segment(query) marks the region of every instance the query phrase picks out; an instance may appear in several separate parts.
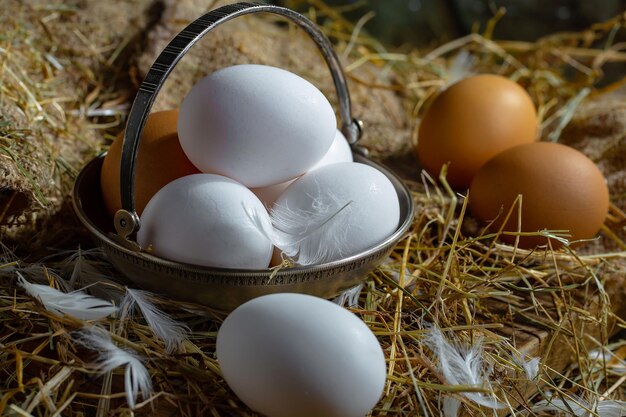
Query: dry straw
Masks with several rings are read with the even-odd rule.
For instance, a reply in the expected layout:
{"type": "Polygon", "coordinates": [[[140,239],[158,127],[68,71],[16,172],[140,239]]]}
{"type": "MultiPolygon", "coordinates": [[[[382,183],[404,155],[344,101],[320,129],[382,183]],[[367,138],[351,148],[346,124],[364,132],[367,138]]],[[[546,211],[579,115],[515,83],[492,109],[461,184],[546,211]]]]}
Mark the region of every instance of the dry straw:
{"type": "MultiPolygon", "coordinates": [[[[2,5],[0,40],[0,166],[3,182],[0,192],[0,235],[3,240],[18,239],[26,233],[30,236],[43,237],[44,233],[37,233],[43,224],[54,229],[55,223],[48,220],[59,212],[65,205],[75,177],[85,159],[93,156],[98,152],[102,142],[102,132],[109,128],[118,126],[127,112],[129,93],[127,86],[123,86],[119,77],[127,75],[117,59],[129,39],[120,39],[119,21],[107,22],[118,29],[99,33],[94,28],[97,24],[82,18],[81,11],[77,6],[6,0],[2,5]]],[[[134,26],[125,22],[127,35],[132,35],[134,26]]],[[[64,231],[55,236],[57,240],[69,234],[64,231]]]]}
{"type": "MultiPolygon", "coordinates": [[[[467,198],[454,192],[445,181],[445,169],[439,183],[426,175],[409,182],[417,208],[412,228],[384,264],[370,274],[355,305],[348,307],[364,320],[377,336],[386,354],[388,374],[383,397],[371,414],[377,416],[440,416],[442,412],[472,415],[553,415],[556,410],[579,416],[608,416],[624,414],[626,370],[626,342],[610,337],[625,326],[625,321],[614,315],[607,284],[623,278],[626,252],[579,252],[567,245],[555,252],[549,248],[530,251],[498,243],[497,235],[480,228],[467,214],[467,198]],[[461,370],[469,360],[474,366],[461,370]]],[[[125,294],[124,279],[112,269],[99,249],[89,250],[53,255],[38,263],[24,263],[5,250],[0,263],[0,395],[0,414],[20,416],[127,416],[131,415],[254,416],[225,385],[213,352],[221,317],[208,309],[142,293],[142,297],[191,330],[174,345],[157,336],[142,314],[112,314],[94,323],[48,311],[42,302],[29,296],[17,283],[17,271],[32,284],[45,284],[65,292],[85,287],[93,295],[119,304],[125,294]],[[152,390],[137,396],[134,410],[129,407],[123,366],[101,374],[96,353],[75,341],[78,330],[97,325],[107,336],[107,347],[131,352],[151,377],[152,390]]],[[[482,35],[477,33],[442,46],[428,53],[391,54],[360,31],[362,24],[350,25],[336,9],[311,0],[310,16],[318,19],[348,58],[348,74],[362,62],[371,62],[398,73],[397,84],[371,87],[399,90],[407,97],[407,110],[418,117],[425,105],[446,83],[454,58],[461,50],[471,55],[472,70],[502,73],[526,84],[539,105],[544,137],[556,139],[581,98],[582,91],[598,94],[594,87],[606,62],[625,60],[620,45],[612,45],[613,34],[625,27],[623,15],[581,33],[551,36],[533,44],[492,41],[490,35],[499,13],[482,35]],[[565,78],[566,68],[577,71],[573,77],[565,78]],[[603,40],[602,48],[591,47],[603,40]]],[[[625,247],[618,229],[626,217],[615,207],[603,238],[625,247]]],[[[564,240],[559,231],[547,231],[542,234],[564,240]]],[[[520,205],[515,205],[507,215],[517,216],[520,205]]]]}

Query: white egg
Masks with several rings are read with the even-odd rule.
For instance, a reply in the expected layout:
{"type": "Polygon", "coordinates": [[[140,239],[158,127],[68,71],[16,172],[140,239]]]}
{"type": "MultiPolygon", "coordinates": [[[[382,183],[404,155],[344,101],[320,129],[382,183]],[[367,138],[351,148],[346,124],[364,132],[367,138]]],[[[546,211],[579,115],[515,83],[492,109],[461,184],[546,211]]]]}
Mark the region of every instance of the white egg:
{"type": "Polygon", "coordinates": [[[219,70],[200,80],[186,96],[180,108],[178,123],[178,132],[182,148],[192,163],[203,172],[217,173],[234,179],[251,188],[277,184],[296,177],[305,172],[321,159],[331,145],[336,128],[336,118],[332,107],[326,98],[315,86],[293,73],[274,67],[259,65],[238,65],[219,70]]]}
{"type": "MultiPolygon", "coordinates": [[[[353,162],[353,156],[349,143],[340,130],[337,130],[333,141],[329,149],[323,157],[314,166],[309,169],[309,172],[320,167],[334,163],[343,162],[353,162]]],[[[255,188],[251,189],[267,207],[271,207],[276,200],[287,188],[296,179],[294,178],[279,184],[268,186],[269,187],[255,188]]]]}
{"type": "Polygon", "coordinates": [[[294,182],[277,200],[272,209],[271,214],[276,232],[275,245],[302,265],[329,262],[350,256],[375,246],[393,233],[398,227],[400,212],[398,196],[391,182],[383,173],[368,165],[351,162],[343,162],[324,166],[307,173],[294,182]]]}
{"type": "Polygon", "coordinates": [[[259,221],[269,224],[269,216],[263,205],[250,190],[233,180],[222,176],[210,174],[195,174],[174,180],[158,191],[148,203],[141,216],[137,240],[142,248],[150,250],[154,255],[171,260],[191,264],[219,267],[253,269],[267,268],[272,255],[273,245],[255,226],[248,213],[255,213],[259,221]]]}
{"type": "Polygon", "coordinates": [[[326,153],[314,166],[309,169],[309,172],[323,166],[341,162],[353,162],[353,157],[350,145],[345,137],[340,130],[336,130],[336,132],[332,144],[326,153]]]}
{"type": "Polygon", "coordinates": [[[266,207],[271,207],[277,198],[288,188],[290,184],[294,182],[298,178],[294,178],[284,182],[277,184],[259,188],[252,188],[251,190],[260,200],[266,207]]]}
{"type": "Polygon", "coordinates": [[[307,295],[291,293],[283,293],[259,297],[240,306],[226,318],[217,335],[216,353],[221,371],[227,383],[239,398],[252,409],[269,417],[362,417],[374,407],[382,394],[386,377],[385,357],[377,339],[367,326],[355,315],[330,301],[307,295]]]}

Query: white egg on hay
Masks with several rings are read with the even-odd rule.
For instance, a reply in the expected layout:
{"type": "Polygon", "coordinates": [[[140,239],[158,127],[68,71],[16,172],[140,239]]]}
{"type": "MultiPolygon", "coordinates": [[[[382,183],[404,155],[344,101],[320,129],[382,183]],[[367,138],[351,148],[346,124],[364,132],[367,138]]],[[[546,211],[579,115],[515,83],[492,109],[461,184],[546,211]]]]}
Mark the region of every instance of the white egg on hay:
{"type": "Polygon", "coordinates": [[[373,167],[364,164],[351,162],[342,162],[321,167],[304,175],[293,183],[287,189],[277,200],[270,213],[273,228],[267,233],[278,248],[301,265],[308,265],[330,262],[351,256],[375,246],[393,233],[399,224],[400,210],[397,194],[393,185],[385,175],[373,167]]]}
{"type": "Polygon", "coordinates": [[[209,174],[196,174],[177,179],[158,191],[147,205],[140,219],[141,227],[137,235],[137,240],[141,247],[157,256],[174,261],[205,266],[248,269],[262,269],[268,267],[273,248],[272,244],[250,220],[248,213],[255,213],[256,220],[262,224],[270,224],[269,214],[258,198],[248,189],[234,180],[219,175],[209,174]]]}
{"type": "Polygon", "coordinates": [[[191,162],[203,172],[216,173],[234,179],[248,187],[264,187],[284,182],[303,174],[320,160],[328,150],[334,138],[337,122],[333,108],[321,91],[308,81],[286,70],[264,65],[236,65],[215,71],[198,82],[187,95],[181,105],[178,122],[178,132],[182,148],[191,162]]]}
{"type": "Polygon", "coordinates": [[[363,321],[347,310],[329,301],[308,295],[289,293],[282,293],[258,297],[240,306],[227,317],[217,333],[216,353],[222,374],[229,386],[242,401],[253,410],[269,417],[363,417],[375,406],[382,394],[386,378],[385,355],[376,337],[363,321]]]}

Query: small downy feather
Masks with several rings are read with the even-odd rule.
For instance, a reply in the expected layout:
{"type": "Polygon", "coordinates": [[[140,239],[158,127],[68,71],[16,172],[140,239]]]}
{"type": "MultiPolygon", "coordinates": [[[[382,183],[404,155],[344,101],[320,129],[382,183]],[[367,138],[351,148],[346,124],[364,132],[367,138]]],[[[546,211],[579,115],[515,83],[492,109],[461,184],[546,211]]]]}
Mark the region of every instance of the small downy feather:
{"type": "Polygon", "coordinates": [[[443,88],[447,88],[451,85],[471,76],[474,75],[474,69],[477,59],[466,50],[461,50],[453,59],[447,72],[447,74],[443,88]]]}
{"type": "Polygon", "coordinates": [[[564,415],[569,415],[577,417],[591,417],[595,416],[602,417],[621,417],[626,416],[626,401],[610,400],[603,400],[593,404],[578,397],[573,396],[570,398],[554,398],[547,400],[543,400],[539,402],[532,407],[532,411],[536,412],[545,411],[553,411],[558,412],[564,415]]]}
{"type": "Polygon", "coordinates": [[[70,285],[75,285],[79,282],[84,285],[102,281],[114,282],[112,278],[100,271],[95,265],[102,261],[94,261],[90,262],[86,259],[92,259],[96,256],[105,256],[101,253],[103,249],[97,248],[85,250],[79,247],[76,252],[72,253],[66,261],[65,269],[71,270],[70,279],[70,285]]]}
{"type": "Polygon", "coordinates": [[[324,202],[321,198],[314,199],[311,209],[293,209],[285,205],[275,205],[270,213],[273,229],[272,242],[288,256],[295,260],[299,265],[307,265],[323,263],[343,258],[347,255],[348,242],[347,235],[351,226],[350,213],[353,207],[353,201],[339,201],[334,195],[328,195],[324,202]]]}
{"type": "Polygon", "coordinates": [[[594,362],[593,363],[595,369],[603,369],[606,365],[606,367],[610,368],[611,373],[618,374],[626,374],[626,361],[625,361],[605,347],[602,347],[597,349],[592,350],[588,355],[589,359],[594,362]]]}
{"type": "Polygon", "coordinates": [[[108,316],[117,311],[117,307],[108,301],[97,298],[80,291],[65,293],[46,285],[34,284],[29,283],[22,275],[21,273],[16,271],[19,283],[26,291],[30,295],[34,298],[39,299],[45,308],[49,311],[59,315],[69,315],[77,318],[81,320],[98,320],[108,316]]]}
{"type": "Polygon", "coordinates": [[[526,360],[522,359],[522,366],[529,380],[533,380],[539,375],[539,370],[540,358],[537,357],[526,360]]]}
{"type": "Polygon", "coordinates": [[[17,267],[6,273],[6,277],[14,277],[17,272],[28,282],[34,284],[42,284],[47,286],[51,278],[54,280],[55,284],[60,291],[66,293],[71,292],[74,288],[54,270],[47,268],[43,263],[33,263],[17,267]]]}
{"type": "MultiPolygon", "coordinates": [[[[426,335],[425,342],[433,352],[439,363],[439,369],[450,385],[462,385],[485,386],[490,387],[490,383],[483,374],[482,341],[478,340],[473,346],[461,346],[457,341],[449,342],[438,328],[432,327],[426,335]]],[[[473,393],[467,392],[462,395],[474,402],[485,407],[495,409],[504,408],[505,405],[497,401],[494,397],[490,397],[482,393],[473,393]]],[[[460,404],[455,404],[460,400],[450,397],[444,404],[451,414],[446,414],[446,417],[455,416],[460,404]]]]}
{"type": "Polygon", "coordinates": [[[408,268],[404,267],[404,271],[403,282],[400,281],[401,275],[400,269],[401,267],[401,262],[393,259],[390,256],[386,261],[379,265],[379,269],[383,271],[395,281],[398,285],[402,285],[402,287],[409,291],[413,291],[416,286],[416,281],[415,277],[411,274],[408,268]]]}
{"type": "Polygon", "coordinates": [[[135,306],[139,308],[148,325],[154,334],[164,342],[167,352],[171,352],[179,346],[187,337],[191,330],[185,325],[174,320],[153,304],[149,299],[150,293],[142,290],[126,288],[126,294],[121,303],[120,307],[121,315],[120,320],[124,320],[128,316],[132,316],[135,306]]]}
{"type": "Polygon", "coordinates": [[[361,291],[364,285],[361,283],[343,292],[332,301],[338,305],[343,307],[347,305],[347,307],[358,307],[358,301],[361,291]]]}
{"type": "Polygon", "coordinates": [[[540,358],[536,357],[532,358],[524,358],[521,353],[517,352],[512,352],[512,361],[522,368],[528,379],[531,381],[535,380],[539,373],[540,358]]]}
{"type": "Polygon", "coordinates": [[[443,413],[444,417],[456,417],[458,414],[461,405],[461,401],[457,398],[449,395],[443,398],[443,413]]]}
{"type": "Polygon", "coordinates": [[[66,261],[65,272],[71,275],[69,280],[70,286],[75,287],[78,285],[89,286],[91,294],[113,300],[118,306],[124,294],[121,288],[119,279],[105,272],[99,268],[106,262],[105,254],[101,248],[96,248],[84,250],[79,247],[77,251],[71,253],[66,261]]]}
{"type": "Polygon", "coordinates": [[[148,371],[140,359],[135,353],[121,348],[114,344],[109,334],[102,329],[95,327],[84,328],[74,333],[73,336],[76,342],[99,353],[96,363],[98,371],[102,373],[107,373],[119,367],[125,367],[125,392],[128,405],[133,410],[136,406],[136,401],[140,392],[145,400],[152,394],[152,382],[148,371]]]}

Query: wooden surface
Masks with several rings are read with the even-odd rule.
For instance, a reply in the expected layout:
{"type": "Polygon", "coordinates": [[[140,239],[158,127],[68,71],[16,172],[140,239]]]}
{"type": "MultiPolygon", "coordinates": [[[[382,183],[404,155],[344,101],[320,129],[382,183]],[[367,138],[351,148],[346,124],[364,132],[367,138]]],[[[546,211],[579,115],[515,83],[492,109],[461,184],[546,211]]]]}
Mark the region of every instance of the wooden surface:
{"type": "MultiPolygon", "coordinates": [[[[545,310],[544,312],[527,311],[522,314],[513,314],[514,325],[501,328],[496,332],[512,341],[517,350],[528,358],[541,357],[541,379],[537,380],[537,384],[522,380],[510,387],[503,387],[509,399],[515,401],[514,405],[529,404],[539,388],[546,385],[546,379],[555,377],[577,361],[578,357],[583,357],[593,350],[608,342],[608,338],[613,336],[622,329],[617,322],[626,318],[626,264],[624,258],[615,260],[616,270],[604,277],[604,287],[608,298],[610,314],[606,318],[606,325],[602,324],[603,317],[601,296],[587,287],[566,295],[570,299],[576,299],[574,306],[582,310],[559,308],[559,295],[544,294],[536,296],[537,300],[545,310]]],[[[489,301],[489,309],[492,314],[508,315],[511,311],[508,304],[489,301]]]]}

